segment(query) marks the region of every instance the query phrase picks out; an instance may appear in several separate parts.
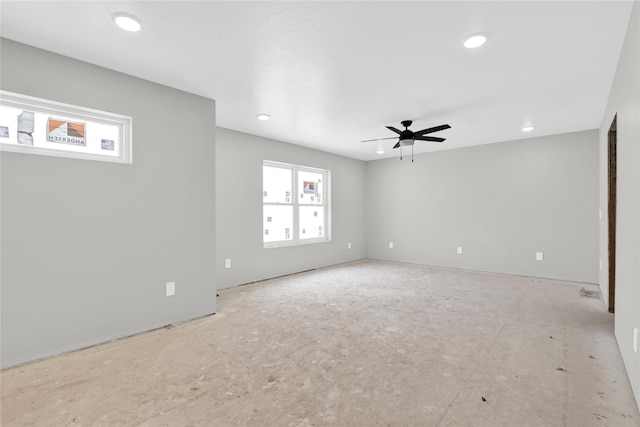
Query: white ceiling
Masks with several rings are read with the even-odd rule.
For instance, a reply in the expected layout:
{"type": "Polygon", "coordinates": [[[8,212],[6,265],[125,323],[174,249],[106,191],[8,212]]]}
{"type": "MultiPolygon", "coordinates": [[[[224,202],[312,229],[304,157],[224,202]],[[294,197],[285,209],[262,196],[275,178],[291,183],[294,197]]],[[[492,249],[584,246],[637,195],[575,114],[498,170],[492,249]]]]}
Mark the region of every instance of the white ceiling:
{"type": "Polygon", "coordinates": [[[453,128],[432,135],[448,138],[444,144],[416,142],[415,153],[597,128],[602,118],[632,7],[633,1],[471,1],[408,1],[223,2],[213,1],[49,1],[5,1],[0,2],[1,36],[216,100],[218,126],[366,160],[398,155],[394,140],[361,144],[364,139],[393,137],[385,125],[401,128],[400,120],[414,120],[414,130],[447,123],[453,128]],[[115,26],[110,16],[119,10],[133,14],[144,20],[143,31],[128,34],[115,26]],[[470,51],[461,45],[466,35],[484,31],[489,39],[483,47],[470,51]],[[271,121],[257,121],[257,113],[270,113],[271,121]],[[536,130],[525,135],[520,129],[530,123],[536,130]],[[379,144],[386,150],[384,155],[375,154],[379,144]]]}

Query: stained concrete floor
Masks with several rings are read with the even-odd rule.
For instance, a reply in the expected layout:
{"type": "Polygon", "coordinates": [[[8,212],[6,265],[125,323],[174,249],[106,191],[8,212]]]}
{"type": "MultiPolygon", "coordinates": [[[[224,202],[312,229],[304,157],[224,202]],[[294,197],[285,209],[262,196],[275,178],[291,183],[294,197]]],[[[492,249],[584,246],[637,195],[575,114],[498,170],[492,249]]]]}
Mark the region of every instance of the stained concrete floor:
{"type": "Polygon", "coordinates": [[[221,291],[215,315],[5,371],[1,373],[2,426],[95,426],[106,425],[157,426],[229,426],[234,425],[295,426],[349,425],[354,426],[639,426],[640,419],[613,335],[613,316],[605,311],[597,286],[366,260],[221,291]]]}

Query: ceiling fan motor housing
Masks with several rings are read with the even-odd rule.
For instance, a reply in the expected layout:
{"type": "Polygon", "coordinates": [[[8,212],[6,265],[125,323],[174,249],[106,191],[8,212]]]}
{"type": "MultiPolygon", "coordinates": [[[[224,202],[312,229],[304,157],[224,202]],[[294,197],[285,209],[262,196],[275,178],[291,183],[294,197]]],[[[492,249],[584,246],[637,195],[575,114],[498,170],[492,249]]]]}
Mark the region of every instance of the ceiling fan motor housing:
{"type": "Polygon", "coordinates": [[[399,139],[400,146],[410,146],[414,144],[414,132],[413,132],[409,130],[405,130],[401,132],[399,139]]]}

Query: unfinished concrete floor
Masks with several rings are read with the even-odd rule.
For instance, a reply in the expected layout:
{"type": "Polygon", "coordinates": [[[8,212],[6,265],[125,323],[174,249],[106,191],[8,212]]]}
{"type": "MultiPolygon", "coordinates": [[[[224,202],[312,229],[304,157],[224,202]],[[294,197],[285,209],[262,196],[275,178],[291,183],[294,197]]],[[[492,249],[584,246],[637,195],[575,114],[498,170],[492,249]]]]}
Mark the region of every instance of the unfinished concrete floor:
{"type": "Polygon", "coordinates": [[[162,426],[229,426],[234,425],[291,426],[349,425],[354,426],[639,426],[640,419],[613,335],[613,316],[605,311],[597,286],[366,260],[221,291],[216,315],[2,372],[2,426],[123,425],[162,426]]]}

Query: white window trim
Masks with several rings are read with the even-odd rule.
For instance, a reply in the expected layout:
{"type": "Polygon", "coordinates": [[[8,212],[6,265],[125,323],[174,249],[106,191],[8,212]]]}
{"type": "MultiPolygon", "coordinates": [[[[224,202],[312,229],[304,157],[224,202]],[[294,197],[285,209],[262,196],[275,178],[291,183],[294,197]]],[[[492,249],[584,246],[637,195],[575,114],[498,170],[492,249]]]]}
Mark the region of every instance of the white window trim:
{"type": "MultiPolygon", "coordinates": [[[[271,205],[276,206],[285,205],[293,207],[293,239],[270,242],[262,242],[265,249],[272,248],[303,245],[307,244],[322,243],[331,241],[331,211],[330,207],[331,201],[331,170],[322,169],[267,160],[263,160],[263,170],[265,166],[283,168],[292,170],[292,203],[262,203],[263,207],[266,205],[271,205]],[[323,206],[325,210],[325,236],[316,238],[300,239],[299,234],[299,206],[308,206],[323,206]],[[324,178],[324,201],[322,205],[299,204],[298,191],[298,171],[310,172],[323,174],[324,178]]],[[[262,222],[264,215],[261,215],[262,222]]],[[[262,187],[264,190],[264,181],[262,187]]]]}
{"type": "Polygon", "coordinates": [[[0,104],[12,107],[29,110],[52,115],[60,114],[73,117],[82,120],[117,126],[120,140],[120,156],[112,156],[72,151],[62,149],[54,149],[29,145],[20,145],[3,143],[0,137],[0,151],[23,153],[80,159],[93,160],[128,164],[132,163],[132,117],[72,105],[5,91],[0,91],[0,104]]]}

